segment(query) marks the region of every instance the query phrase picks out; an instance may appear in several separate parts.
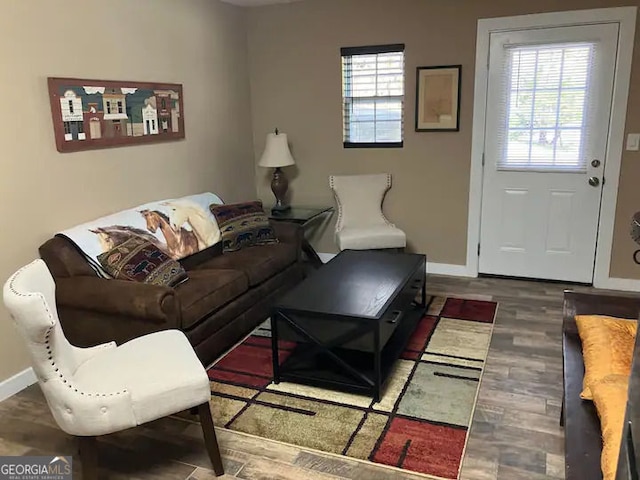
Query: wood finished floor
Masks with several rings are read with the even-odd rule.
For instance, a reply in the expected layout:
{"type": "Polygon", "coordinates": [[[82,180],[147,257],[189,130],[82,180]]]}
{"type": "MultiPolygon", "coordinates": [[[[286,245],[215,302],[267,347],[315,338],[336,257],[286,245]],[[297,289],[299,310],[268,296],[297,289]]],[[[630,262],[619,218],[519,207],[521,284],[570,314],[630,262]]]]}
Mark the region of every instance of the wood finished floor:
{"type": "MultiPolygon", "coordinates": [[[[467,279],[439,276],[428,276],[428,290],[430,294],[494,300],[500,304],[489,353],[460,478],[466,480],[535,480],[564,478],[563,432],[558,423],[562,390],[561,327],[562,292],[567,286],[561,284],[487,278],[467,279]]],[[[100,460],[105,478],[150,479],[186,479],[209,480],[215,478],[206,455],[199,426],[172,418],[167,418],[127,431],[101,438],[99,442],[100,460]]],[[[253,480],[415,480],[421,477],[307,451],[223,430],[217,430],[227,474],[221,479],[234,478],[253,480]]],[[[57,428],[37,384],[0,404],[0,455],[76,454],[73,440],[57,428]]],[[[74,478],[81,478],[76,460],[74,478]]],[[[589,291],[585,286],[576,290],[589,291]]]]}

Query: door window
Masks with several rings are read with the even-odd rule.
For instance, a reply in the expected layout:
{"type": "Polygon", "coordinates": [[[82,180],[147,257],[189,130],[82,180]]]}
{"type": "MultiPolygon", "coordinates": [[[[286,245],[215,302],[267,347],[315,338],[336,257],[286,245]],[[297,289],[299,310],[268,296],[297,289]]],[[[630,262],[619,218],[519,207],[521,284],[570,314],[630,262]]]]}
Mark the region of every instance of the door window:
{"type": "Polygon", "coordinates": [[[497,166],[499,170],[553,170],[585,172],[587,159],[585,145],[592,122],[587,108],[592,90],[589,80],[594,66],[595,43],[568,43],[564,44],[514,46],[505,46],[503,59],[504,65],[499,109],[501,117],[498,124],[502,127],[498,133],[499,155],[497,166]]]}

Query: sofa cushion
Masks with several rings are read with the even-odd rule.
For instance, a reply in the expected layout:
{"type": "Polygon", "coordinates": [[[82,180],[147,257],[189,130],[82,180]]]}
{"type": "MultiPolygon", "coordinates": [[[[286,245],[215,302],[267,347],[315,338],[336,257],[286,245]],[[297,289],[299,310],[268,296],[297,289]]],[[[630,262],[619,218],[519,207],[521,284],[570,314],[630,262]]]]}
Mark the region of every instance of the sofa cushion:
{"type": "Polygon", "coordinates": [[[605,377],[593,383],[591,387],[594,402],[600,419],[603,445],[601,457],[601,467],[604,480],[615,480],[622,437],[623,427],[628,395],[629,376],[612,374],[605,377]]]}
{"type": "Polygon", "coordinates": [[[236,251],[249,246],[279,243],[277,238],[260,201],[223,205],[211,205],[210,210],[216,219],[219,228],[221,232],[224,252],[236,251]]]}
{"type": "Polygon", "coordinates": [[[246,275],[242,271],[230,269],[216,269],[214,270],[192,270],[189,274],[189,281],[176,287],[176,293],[181,301],[182,309],[182,320],[181,327],[185,329],[191,327],[200,320],[222,307],[248,290],[248,283],[246,275]]]}
{"type": "Polygon", "coordinates": [[[170,257],[168,253],[146,240],[139,237],[131,237],[97,257],[99,262],[107,273],[116,279],[134,281],[163,286],[175,286],[188,279],[186,272],[180,263],[170,257]]]}
{"type": "Polygon", "coordinates": [[[204,262],[196,267],[197,270],[190,270],[189,276],[193,272],[211,269],[235,269],[240,270],[246,274],[250,286],[258,285],[295,262],[298,254],[296,245],[281,243],[269,245],[248,247],[235,252],[228,252],[204,262]]]}
{"type": "Polygon", "coordinates": [[[582,345],[585,373],[583,381],[583,391],[580,395],[582,399],[592,399],[591,385],[610,374],[628,375],[631,369],[637,326],[637,321],[597,315],[576,315],[576,322],[582,345]]]}
{"type": "Polygon", "coordinates": [[[406,247],[406,235],[402,230],[390,225],[383,224],[363,227],[345,227],[336,233],[336,239],[340,250],[352,249],[357,250],[395,248],[402,248],[406,247]]]}

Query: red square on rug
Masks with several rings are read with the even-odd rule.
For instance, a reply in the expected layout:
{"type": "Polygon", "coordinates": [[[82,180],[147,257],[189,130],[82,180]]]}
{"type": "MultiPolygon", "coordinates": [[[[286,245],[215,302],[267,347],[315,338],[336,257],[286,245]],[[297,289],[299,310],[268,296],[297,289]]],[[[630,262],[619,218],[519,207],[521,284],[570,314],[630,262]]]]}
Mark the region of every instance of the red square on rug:
{"type": "MultiPolygon", "coordinates": [[[[237,346],[210,369],[208,375],[211,380],[226,380],[235,384],[244,385],[252,387],[265,387],[270,384],[273,378],[272,361],[272,354],[270,344],[263,346],[257,346],[250,343],[256,340],[256,337],[251,336],[244,343],[237,346]]],[[[280,350],[279,352],[280,364],[289,356],[291,352],[280,350]]]]}
{"type": "Polygon", "coordinates": [[[421,320],[416,329],[410,338],[405,350],[400,357],[407,360],[418,360],[423,355],[426,343],[433,331],[437,321],[437,317],[425,315],[421,320]]]}
{"type": "MultiPolygon", "coordinates": [[[[256,335],[250,335],[242,344],[250,345],[258,347],[262,347],[270,349],[272,344],[271,337],[267,337],[256,335]]],[[[297,346],[296,342],[281,340],[278,342],[279,350],[293,350],[297,346]]]]}
{"type": "Polygon", "coordinates": [[[474,300],[468,300],[456,298],[447,298],[446,302],[440,314],[440,317],[483,322],[488,323],[493,323],[495,315],[497,304],[494,302],[474,300]]]}
{"type": "Polygon", "coordinates": [[[227,384],[245,387],[260,389],[266,388],[271,382],[271,378],[262,377],[249,374],[245,374],[238,372],[234,372],[217,369],[209,369],[208,374],[209,380],[227,384]]]}
{"type": "Polygon", "coordinates": [[[382,442],[372,458],[373,461],[401,468],[452,479],[457,478],[458,472],[466,438],[467,430],[438,425],[402,418],[393,418],[382,442]]]}

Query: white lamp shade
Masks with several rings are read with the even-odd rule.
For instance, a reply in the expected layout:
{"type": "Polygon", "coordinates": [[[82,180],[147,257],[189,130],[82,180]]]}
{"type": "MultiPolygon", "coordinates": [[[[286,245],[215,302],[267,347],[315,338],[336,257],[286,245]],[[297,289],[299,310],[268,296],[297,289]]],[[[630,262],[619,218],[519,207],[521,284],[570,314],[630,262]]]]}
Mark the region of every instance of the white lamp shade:
{"type": "Polygon", "coordinates": [[[259,162],[259,166],[264,167],[283,167],[296,164],[295,163],[288,146],[287,135],[282,133],[269,133],[267,136],[265,149],[259,162]]]}

